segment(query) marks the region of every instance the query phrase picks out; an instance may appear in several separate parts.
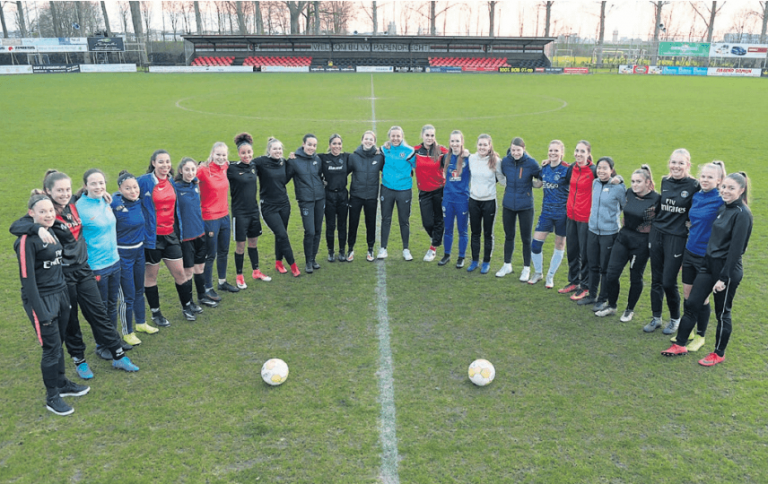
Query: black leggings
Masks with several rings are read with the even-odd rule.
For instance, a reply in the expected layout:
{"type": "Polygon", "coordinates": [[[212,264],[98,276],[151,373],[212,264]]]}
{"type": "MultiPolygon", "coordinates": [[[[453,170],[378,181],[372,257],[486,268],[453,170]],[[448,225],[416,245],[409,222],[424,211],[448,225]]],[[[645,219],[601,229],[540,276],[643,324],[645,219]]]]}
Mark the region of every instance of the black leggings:
{"type": "Polygon", "coordinates": [[[395,202],[397,205],[399,224],[403,246],[403,250],[409,248],[409,221],[411,210],[412,190],[392,190],[382,185],[381,190],[381,239],[380,246],[385,249],[387,248],[395,202]]]}
{"type": "Polygon", "coordinates": [[[620,288],[620,283],[619,279],[626,264],[629,263],[630,273],[630,285],[626,309],[633,311],[644,289],[643,276],[649,258],[648,241],[648,235],[627,229],[622,229],[615,241],[611,253],[607,272],[603,281],[603,286],[606,290],[608,304],[616,309],[620,288]]]}
{"type": "Polygon", "coordinates": [[[419,200],[421,216],[423,226],[430,238],[432,246],[437,247],[441,245],[444,232],[444,224],[442,207],[443,193],[443,187],[433,191],[419,191],[419,200]]]}
{"type": "Polygon", "coordinates": [[[338,226],[339,251],[343,253],[347,243],[347,218],[349,209],[347,189],[337,192],[331,192],[326,190],[325,212],[326,226],[326,240],[329,253],[334,253],[334,242],[336,230],[338,226]]]}
{"type": "Polygon", "coordinates": [[[275,253],[276,261],[280,261],[284,258],[289,265],[293,265],[295,261],[287,230],[291,209],[290,205],[286,204],[282,206],[273,206],[262,204],[261,210],[263,220],[273,233],[275,237],[275,253]]]}
{"type": "Polygon", "coordinates": [[[300,201],[298,202],[304,230],[303,244],[305,255],[305,262],[309,263],[315,260],[319,247],[321,236],[323,219],[325,207],[325,199],[314,201],[300,201]]]}
{"type": "Polygon", "coordinates": [[[650,235],[649,244],[652,277],[651,296],[651,304],[654,317],[660,318],[662,314],[662,306],[665,294],[671,319],[680,319],[680,296],[678,286],[678,275],[682,265],[687,236],[677,236],[663,233],[652,227],[650,235]]]}
{"type": "Polygon", "coordinates": [[[497,208],[497,200],[480,201],[470,198],[469,203],[469,212],[471,235],[471,243],[472,261],[479,261],[481,232],[484,238],[484,249],[483,262],[487,263],[490,262],[493,250],[494,240],[493,232],[497,208]]]}
{"type": "MultiPolygon", "coordinates": [[[[678,329],[676,344],[684,347],[691,332],[697,323],[699,310],[704,306],[704,301],[713,293],[713,289],[727,259],[714,259],[706,256],[706,271],[698,273],[694,282],[689,297],[684,304],[684,314],[678,329]]],[[[743,271],[740,259],[736,269],[736,276],[726,282],[725,290],[713,294],[717,322],[715,353],[723,357],[732,331],[732,322],[731,318],[733,301],[737,289],[743,277],[743,271]]],[[[703,328],[699,328],[700,333],[703,328]]]]}
{"type": "Polygon", "coordinates": [[[511,259],[515,248],[515,220],[519,217],[520,231],[523,247],[523,259],[525,267],[529,267],[531,262],[531,247],[532,233],[534,214],[534,208],[523,210],[512,210],[504,207],[503,212],[503,224],[505,233],[504,254],[504,262],[508,264],[511,263],[511,259]]]}
{"type": "Polygon", "coordinates": [[[587,222],[580,222],[567,218],[566,233],[567,237],[566,244],[569,269],[568,278],[570,284],[575,284],[586,290],[589,288],[589,274],[588,253],[587,249],[588,245],[588,235],[589,231],[587,222]]]}
{"type": "Polygon", "coordinates": [[[375,243],[376,222],[376,218],[378,199],[364,199],[352,196],[350,200],[349,205],[349,233],[348,240],[349,250],[352,251],[355,246],[361,211],[364,210],[365,223],[366,227],[366,236],[367,248],[372,251],[375,243]]]}
{"type": "Polygon", "coordinates": [[[590,274],[589,295],[594,298],[599,302],[603,302],[607,300],[607,293],[606,276],[612,251],[617,234],[603,235],[599,235],[590,231],[588,235],[588,254],[590,269],[590,274]],[[598,287],[600,287],[600,292],[598,296],[598,287]]]}
{"type": "Polygon", "coordinates": [[[64,359],[62,345],[65,335],[70,308],[69,298],[66,289],[40,298],[45,311],[53,315],[52,319],[45,321],[40,321],[32,306],[26,298],[22,295],[23,306],[36,332],[37,339],[42,347],[42,355],[40,367],[44,384],[49,393],[55,391],[66,383],[64,359]]]}

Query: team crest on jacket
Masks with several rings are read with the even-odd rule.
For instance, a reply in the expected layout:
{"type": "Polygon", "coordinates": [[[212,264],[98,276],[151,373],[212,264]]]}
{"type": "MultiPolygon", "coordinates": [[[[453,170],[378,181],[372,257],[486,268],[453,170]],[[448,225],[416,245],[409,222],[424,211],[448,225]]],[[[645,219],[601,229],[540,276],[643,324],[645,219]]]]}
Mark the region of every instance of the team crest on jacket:
{"type": "Polygon", "coordinates": [[[687,198],[689,194],[689,192],[684,190],[684,191],[681,192],[681,197],[683,198],[687,198]]]}

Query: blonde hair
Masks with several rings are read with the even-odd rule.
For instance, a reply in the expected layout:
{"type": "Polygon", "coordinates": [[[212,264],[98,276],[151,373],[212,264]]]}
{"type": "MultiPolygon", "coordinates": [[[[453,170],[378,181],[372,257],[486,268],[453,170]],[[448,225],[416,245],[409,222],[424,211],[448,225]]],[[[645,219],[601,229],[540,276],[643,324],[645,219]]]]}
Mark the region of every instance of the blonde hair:
{"type": "MultiPolygon", "coordinates": [[[[462,131],[458,130],[452,131],[450,136],[458,135],[461,139],[461,145],[460,152],[457,156],[457,171],[459,176],[461,175],[463,168],[464,163],[463,162],[464,142],[465,140],[462,131]]],[[[444,178],[448,178],[447,177],[450,161],[451,151],[450,151],[444,155],[448,161],[444,164],[443,173],[444,178]]]]}
{"type": "Polygon", "coordinates": [[[652,191],[655,190],[655,182],[654,182],[650,166],[647,164],[642,164],[641,167],[634,171],[633,174],[638,174],[642,176],[647,180],[650,180],[651,188],[652,191]]]}
{"type": "Polygon", "coordinates": [[[269,137],[267,143],[265,156],[270,156],[270,152],[273,145],[277,143],[281,143],[281,147],[283,145],[281,141],[273,137],[269,137]]]}
{"type": "Polygon", "coordinates": [[[565,146],[563,142],[557,139],[550,141],[550,142],[548,146],[554,145],[558,145],[560,147],[561,151],[560,162],[564,161],[565,153],[565,146]]]}
{"type": "MultiPolygon", "coordinates": [[[[669,161],[671,161],[672,157],[677,154],[682,156],[685,160],[687,165],[684,171],[684,177],[690,177],[691,158],[691,154],[686,148],[680,148],[673,151],[671,155],[669,161]]],[[[670,176],[672,175],[667,175],[670,176]]]]}
{"type": "Polygon", "coordinates": [[[723,161],[719,160],[715,160],[711,162],[704,165],[700,167],[699,172],[700,173],[705,169],[711,169],[716,170],[719,174],[719,180],[718,184],[722,183],[726,176],[725,166],[723,161]]]}

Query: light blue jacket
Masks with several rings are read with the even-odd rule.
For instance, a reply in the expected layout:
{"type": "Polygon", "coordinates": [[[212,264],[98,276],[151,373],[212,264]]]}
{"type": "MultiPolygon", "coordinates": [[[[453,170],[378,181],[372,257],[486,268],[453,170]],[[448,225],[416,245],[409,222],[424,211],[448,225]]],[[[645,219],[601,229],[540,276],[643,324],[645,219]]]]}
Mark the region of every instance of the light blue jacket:
{"type": "Polygon", "coordinates": [[[117,245],[116,218],[109,204],[102,198],[92,198],[83,194],[76,203],[77,210],[80,216],[83,229],[83,236],[87,244],[88,262],[92,270],[100,270],[111,266],[120,261],[117,245]]]}
{"type": "Polygon", "coordinates": [[[590,232],[600,235],[610,235],[618,233],[620,229],[620,215],[626,200],[626,188],[623,183],[613,184],[610,181],[604,184],[597,177],[593,182],[591,213],[589,220],[589,228],[590,232]]]}
{"type": "Polygon", "coordinates": [[[411,174],[415,167],[416,161],[414,156],[413,158],[414,149],[403,142],[398,146],[393,146],[386,148],[382,146],[381,150],[385,158],[382,174],[382,185],[392,190],[411,190],[413,185],[411,174]]]}

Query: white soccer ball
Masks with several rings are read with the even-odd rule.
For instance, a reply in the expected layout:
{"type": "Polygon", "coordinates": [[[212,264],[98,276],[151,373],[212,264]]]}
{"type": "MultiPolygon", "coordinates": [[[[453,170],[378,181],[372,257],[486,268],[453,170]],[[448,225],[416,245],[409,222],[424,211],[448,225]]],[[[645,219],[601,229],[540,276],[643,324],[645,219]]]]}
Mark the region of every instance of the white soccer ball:
{"type": "Polygon", "coordinates": [[[262,379],[268,384],[274,386],[278,386],[285,382],[289,374],[289,369],[287,364],[283,360],[276,358],[267,360],[262,367],[261,372],[262,379]]]}
{"type": "Polygon", "coordinates": [[[486,386],[494,380],[495,376],[495,369],[492,363],[484,359],[477,359],[471,363],[468,369],[468,375],[473,384],[480,386],[486,386]]]}

